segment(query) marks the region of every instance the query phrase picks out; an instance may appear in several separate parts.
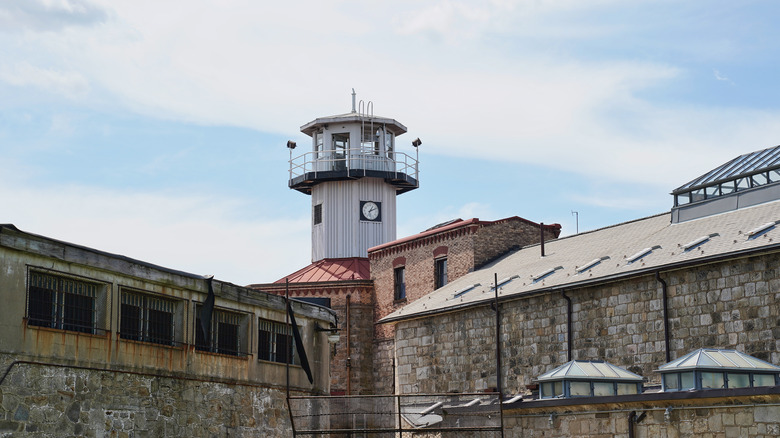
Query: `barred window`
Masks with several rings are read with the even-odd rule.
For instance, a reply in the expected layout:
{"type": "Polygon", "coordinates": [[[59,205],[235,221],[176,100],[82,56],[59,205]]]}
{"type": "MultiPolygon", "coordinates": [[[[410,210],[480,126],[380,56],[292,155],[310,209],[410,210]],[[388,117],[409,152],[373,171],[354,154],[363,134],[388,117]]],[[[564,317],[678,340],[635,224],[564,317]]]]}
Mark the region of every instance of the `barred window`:
{"type": "Polygon", "coordinates": [[[200,316],[202,305],[196,305],[196,312],[195,328],[196,340],[195,346],[196,350],[236,356],[246,356],[246,327],[248,319],[246,315],[237,313],[214,309],[211,321],[209,339],[205,339],[201,326],[201,318],[200,316]]]}
{"type": "Polygon", "coordinates": [[[177,310],[177,301],[162,298],[147,294],[123,290],[121,296],[120,337],[124,339],[155,343],[165,345],[175,345],[178,332],[175,322],[177,310]]]}
{"type": "Polygon", "coordinates": [[[299,364],[297,354],[295,354],[294,341],[290,328],[287,324],[261,319],[259,323],[258,350],[258,359],[263,360],[281,363],[287,363],[288,357],[292,359],[291,363],[295,364],[299,364]]]}
{"type": "Polygon", "coordinates": [[[29,275],[27,305],[27,315],[28,325],[96,334],[105,332],[105,285],[49,273],[30,271],[29,275]]]}

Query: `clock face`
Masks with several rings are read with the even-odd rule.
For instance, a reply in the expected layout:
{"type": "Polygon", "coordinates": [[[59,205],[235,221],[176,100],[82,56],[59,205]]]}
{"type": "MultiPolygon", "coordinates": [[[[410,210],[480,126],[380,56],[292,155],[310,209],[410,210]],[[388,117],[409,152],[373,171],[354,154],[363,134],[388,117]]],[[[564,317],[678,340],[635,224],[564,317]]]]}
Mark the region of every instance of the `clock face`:
{"type": "Polygon", "coordinates": [[[369,221],[377,221],[381,220],[380,213],[380,204],[375,202],[369,201],[361,201],[361,219],[369,221]]]}

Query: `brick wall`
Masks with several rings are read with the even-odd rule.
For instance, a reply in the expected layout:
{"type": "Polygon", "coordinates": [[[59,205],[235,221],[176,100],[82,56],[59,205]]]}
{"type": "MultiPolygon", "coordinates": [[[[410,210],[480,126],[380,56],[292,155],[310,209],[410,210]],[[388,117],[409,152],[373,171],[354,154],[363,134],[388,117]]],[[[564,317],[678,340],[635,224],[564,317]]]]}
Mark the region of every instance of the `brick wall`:
{"type": "MultiPolygon", "coordinates": [[[[780,363],[780,293],[780,255],[772,254],[723,262],[661,274],[668,285],[671,358],[675,358],[701,347],[736,349],[775,364],[780,363]]],[[[660,383],[660,376],[654,371],[665,362],[662,290],[652,274],[600,286],[568,290],[567,294],[572,300],[573,360],[605,360],[648,378],[652,382],[660,383]]],[[[495,385],[494,313],[487,306],[413,320],[399,322],[396,327],[396,352],[401,393],[462,391],[480,391],[495,385]]],[[[567,360],[566,317],[566,302],[558,292],[506,302],[501,305],[503,381],[506,393],[523,393],[534,378],[567,360]]]]}

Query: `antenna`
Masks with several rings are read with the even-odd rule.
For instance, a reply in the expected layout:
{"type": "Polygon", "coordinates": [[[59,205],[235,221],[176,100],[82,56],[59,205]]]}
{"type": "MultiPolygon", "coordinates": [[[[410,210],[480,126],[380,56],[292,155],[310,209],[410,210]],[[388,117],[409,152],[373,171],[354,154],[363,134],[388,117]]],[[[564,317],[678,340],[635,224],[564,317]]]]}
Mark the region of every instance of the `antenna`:
{"type": "Polygon", "coordinates": [[[578,234],[579,233],[578,228],[578,212],[572,210],[571,213],[574,217],[575,215],[576,230],[576,234],[578,234]]]}

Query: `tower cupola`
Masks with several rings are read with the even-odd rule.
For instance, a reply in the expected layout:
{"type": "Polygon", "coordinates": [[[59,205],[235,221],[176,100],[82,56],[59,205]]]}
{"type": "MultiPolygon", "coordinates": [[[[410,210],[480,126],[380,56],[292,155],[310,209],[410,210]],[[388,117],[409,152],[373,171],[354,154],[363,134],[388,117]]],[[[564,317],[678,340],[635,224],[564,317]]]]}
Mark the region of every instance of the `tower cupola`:
{"type": "Polygon", "coordinates": [[[289,188],[312,196],[312,262],[327,258],[367,257],[367,249],[396,239],[396,195],[419,188],[417,147],[422,143],[418,139],[413,142],[415,150],[414,156],[398,150],[396,146],[397,137],[407,132],[407,128],[395,119],[373,115],[373,103],[360,101],[356,108],[353,89],[353,106],[349,113],[318,118],[302,126],[300,131],[312,138],[311,150],[293,158],[294,143],[289,142],[290,155],[289,188]]]}

